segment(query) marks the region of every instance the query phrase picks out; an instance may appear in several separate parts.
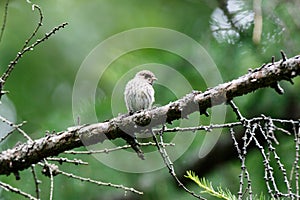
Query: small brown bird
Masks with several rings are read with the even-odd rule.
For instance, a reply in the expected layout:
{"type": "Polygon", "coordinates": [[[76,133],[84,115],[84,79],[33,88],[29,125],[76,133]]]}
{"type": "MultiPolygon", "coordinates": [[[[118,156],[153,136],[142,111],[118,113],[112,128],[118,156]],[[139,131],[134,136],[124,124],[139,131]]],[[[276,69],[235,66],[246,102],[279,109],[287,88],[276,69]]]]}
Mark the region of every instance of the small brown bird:
{"type": "Polygon", "coordinates": [[[134,78],[127,83],[124,94],[126,106],[129,113],[132,113],[137,111],[151,108],[152,105],[155,99],[154,98],[154,90],[152,86],[154,81],[158,79],[154,75],[151,71],[146,70],[142,70],[136,74],[134,78]]]}
{"type": "MultiPolygon", "coordinates": [[[[152,86],[154,81],[157,80],[154,74],[150,71],[146,70],[141,70],[143,71],[138,72],[133,79],[128,82],[125,88],[124,96],[127,109],[130,115],[137,111],[146,109],[151,108],[152,105],[154,101],[154,90],[152,86]]],[[[143,152],[139,147],[138,140],[137,142],[136,137],[134,133],[127,133],[129,134],[124,134],[124,138],[131,146],[136,152],[139,157],[144,160],[144,156],[143,152]]]]}

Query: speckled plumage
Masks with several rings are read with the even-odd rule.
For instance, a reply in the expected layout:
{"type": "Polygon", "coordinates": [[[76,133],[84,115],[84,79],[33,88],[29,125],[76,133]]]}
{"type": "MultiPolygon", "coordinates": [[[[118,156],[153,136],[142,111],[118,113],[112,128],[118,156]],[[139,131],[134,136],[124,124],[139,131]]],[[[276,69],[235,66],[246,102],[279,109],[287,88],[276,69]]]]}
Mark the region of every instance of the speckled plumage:
{"type": "Polygon", "coordinates": [[[153,83],[156,79],[155,75],[151,72],[147,70],[144,70],[137,73],[134,78],[130,80],[127,84],[125,88],[124,97],[125,97],[125,101],[128,112],[132,113],[137,111],[140,110],[151,108],[152,105],[155,99],[154,98],[154,90],[152,86],[153,83]]]}

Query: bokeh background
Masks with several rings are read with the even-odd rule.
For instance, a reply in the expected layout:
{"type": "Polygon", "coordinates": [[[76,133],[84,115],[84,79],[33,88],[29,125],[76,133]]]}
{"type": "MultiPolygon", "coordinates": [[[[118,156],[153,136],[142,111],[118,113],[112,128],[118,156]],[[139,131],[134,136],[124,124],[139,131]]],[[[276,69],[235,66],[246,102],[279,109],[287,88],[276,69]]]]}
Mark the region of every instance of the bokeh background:
{"type": "MultiPolygon", "coordinates": [[[[7,82],[5,90],[10,92],[3,100],[1,114],[16,122],[28,121],[23,128],[33,139],[43,137],[46,131],[61,131],[75,124],[72,111],[72,92],[76,74],[81,64],[88,54],[101,42],[113,35],[133,28],[144,27],[160,27],[172,29],[183,33],[197,41],[204,47],[216,64],[225,82],[246,74],[249,68],[255,68],[271,61],[272,56],[280,60],[280,50],[284,50],[289,57],[299,54],[300,36],[300,16],[298,10],[300,6],[300,0],[282,1],[284,0],[266,1],[221,0],[217,1],[176,0],[170,1],[163,0],[141,1],[137,0],[121,1],[114,0],[64,1],[54,0],[50,1],[32,1],[42,8],[44,19],[43,26],[37,35],[38,39],[62,22],[69,22],[68,26],[24,56],[7,82]],[[261,10],[262,24],[261,34],[253,31],[256,26],[254,4],[261,10]]],[[[143,196],[134,195],[115,188],[101,187],[60,176],[55,177],[54,199],[194,199],[179,189],[166,169],[141,174],[127,173],[115,170],[102,164],[92,156],[82,156],[81,159],[89,161],[89,166],[74,166],[64,163],[61,168],[69,172],[98,180],[134,187],[144,192],[143,196]]],[[[95,98],[96,102],[95,107],[99,122],[114,117],[111,108],[112,91],[119,79],[134,66],[146,63],[161,63],[172,67],[186,78],[195,90],[205,90],[206,86],[201,77],[195,75],[195,71],[190,64],[178,56],[171,53],[154,49],[145,49],[127,53],[109,66],[101,78],[95,98]]],[[[200,159],[196,157],[204,132],[196,133],[196,138],[188,150],[174,163],[176,171],[182,177],[186,170],[192,169],[218,186],[229,189],[234,193],[238,192],[240,165],[233,148],[228,130],[224,130],[219,142],[211,153],[200,159]]],[[[299,99],[299,78],[295,78],[293,86],[285,81],[281,84],[286,93],[281,96],[271,89],[263,89],[235,99],[242,113],[249,118],[263,114],[277,118],[298,119],[300,110],[299,99]]],[[[32,11],[31,5],[24,0],[10,0],[5,30],[0,46],[0,64],[2,73],[8,64],[16,55],[36,26],[39,18],[38,13],[32,11]]],[[[253,182],[254,193],[258,195],[267,193],[263,177],[264,173],[262,159],[258,157],[258,150],[252,150],[248,152],[247,162],[253,182]]],[[[34,194],[34,185],[31,173],[23,170],[20,181],[16,181],[14,176],[0,177],[1,181],[8,182],[34,194]]],[[[176,99],[173,93],[162,86],[154,86],[156,93],[156,105],[163,105],[176,99]]],[[[282,137],[278,155],[284,155],[285,152],[294,152],[293,138],[282,137]]],[[[25,140],[16,133],[0,144],[1,151],[12,147],[19,141],[25,140]]],[[[37,168],[41,179],[42,199],[49,197],[49,180],[41,175],[39,168],[37,168]]],[[[20,196],[0,190],[0,199],[20,199],[20,196]]],[[[283,160],[289,170],[293,157],[286,156],[283,160]]],[[[234,121],[235,117],[228,108],[226,122],[234,121]]],[[[196,191],[200,190],[193,183],[182,178],[188,186],[196,191]]],[[[0,17],[4,14],[5,0],[0,0],[0,17]]],[[[122,98],[120,113],[127,112],[122,98]]],[[[205,123],[205,117],[201,116],[201,120],[205,123]]]]}

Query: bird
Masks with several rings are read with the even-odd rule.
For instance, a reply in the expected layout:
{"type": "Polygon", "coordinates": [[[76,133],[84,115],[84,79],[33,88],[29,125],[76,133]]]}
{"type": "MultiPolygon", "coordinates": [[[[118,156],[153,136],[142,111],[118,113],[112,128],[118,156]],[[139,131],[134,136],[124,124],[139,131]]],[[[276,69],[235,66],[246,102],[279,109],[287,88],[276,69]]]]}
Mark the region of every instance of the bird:
{"type": "Polygon", "coordinates": [[[143,70],[136,73],[135,77],[128,82],[125,88],[124,94],[125,102],[128,112],[131,114],[137,111],[143,110],[151,108],[155,100],[154,93],[153,84],[156,79],[155,74],[148,70],[143,70]]]}
{"type": "MultiPolygon", "coordinates": [[[[126,106],[130,116],[132,114],[135,112],[151,108],[154,101],[155,100],[154,95],[153,83],[157,79],[153,73],[151,71],[147,70],[143,70],[136,73],[135,77],[128,82],[125,87],[124,96],[126,106]]],[[[138,140],[137,142],[136,137],[134,133],[128,133],[123,135],[123,137],[131,146],[135,151],[139,157],[143,160],[145,159],[144,156],[143,152],[139,147],[138,140]]]]}

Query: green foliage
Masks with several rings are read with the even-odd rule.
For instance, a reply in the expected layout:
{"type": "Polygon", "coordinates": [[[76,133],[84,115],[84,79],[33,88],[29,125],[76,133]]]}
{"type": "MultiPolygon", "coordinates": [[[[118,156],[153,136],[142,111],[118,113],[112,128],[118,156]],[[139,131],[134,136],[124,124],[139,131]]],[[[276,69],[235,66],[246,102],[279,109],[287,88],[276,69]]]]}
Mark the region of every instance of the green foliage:
{"type": "Polygon", "coordinates": [[[220,186],[215,190],[211,182],[210,182],[203,177],[204,178],[199,179],[199,178],[195,173],[191,171],[187,171],[187,175],[185,175],[185,177],[190,179],[196,183],[199,187],[203,189],[204,190],[200,192],[202,193],[206,193],[210,195],[221,199],[231,200],[235,200],[238,198],[232,194],[228,189],[223,190],[220,186]]]}
{"type": "MultiPolygon", "coordinates": [[[[220,199],[231,200],[237,200],[237,197],[231,193],[231,192],[228,188],[224,189],[220,186],[217,187],[217,189],[214,189],[212,182],[209,181],[205,178],[204,177],[200,179],[199,178],[193,171],[187,171],[185,177],[192,180],[193,181],[202,189],[204,189],[199,193],[203,194],[207,194],[211,197],[215,197],[220,199]]],[[[266,199],[264,195],[261,192],[261,195],[259,197],[255,195],[253,199],[254,200],[264,200],[266,199]]]]}

